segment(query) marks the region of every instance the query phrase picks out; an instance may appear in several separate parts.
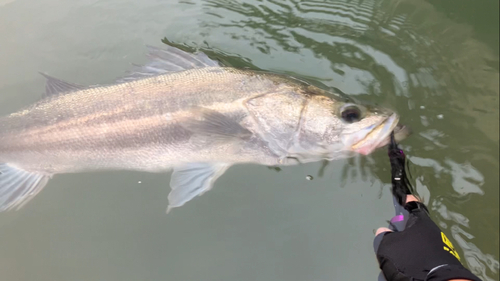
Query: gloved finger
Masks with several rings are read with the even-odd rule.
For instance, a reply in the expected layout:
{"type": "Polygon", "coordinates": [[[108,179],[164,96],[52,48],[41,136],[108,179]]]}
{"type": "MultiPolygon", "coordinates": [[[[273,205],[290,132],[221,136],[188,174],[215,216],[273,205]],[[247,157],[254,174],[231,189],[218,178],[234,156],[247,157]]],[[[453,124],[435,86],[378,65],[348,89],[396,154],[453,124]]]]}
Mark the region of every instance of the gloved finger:
{"type": "Polygon", "coordinates": [[[373,247],[376,254],[383,238],[386,233],[392,232],[394,231],[386,227],[381,227],[377,229],[375,233],[375,239],[374,237],[373,247]]]}
{"type": "Polygon", "coordinates": [[[377,236],[382,233],[387,232],[393,232],[392,230],[386,227],[381,227],[377,229],[375,233],[375,236],[377,236]]]}

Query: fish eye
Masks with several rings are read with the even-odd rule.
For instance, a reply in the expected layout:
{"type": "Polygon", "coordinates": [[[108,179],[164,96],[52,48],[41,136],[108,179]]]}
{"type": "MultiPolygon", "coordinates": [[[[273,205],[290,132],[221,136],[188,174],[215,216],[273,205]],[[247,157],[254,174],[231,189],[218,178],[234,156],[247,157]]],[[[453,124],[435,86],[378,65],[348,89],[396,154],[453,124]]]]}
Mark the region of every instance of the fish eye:
{"type": "Polygon", "coordinates": [[[350,104],[341,108],[341,111],[340,116],[342,120],[348,123],[352,123],[360,121],[362,118],[362,113],[361,109],[358,106],[350,104]]]}

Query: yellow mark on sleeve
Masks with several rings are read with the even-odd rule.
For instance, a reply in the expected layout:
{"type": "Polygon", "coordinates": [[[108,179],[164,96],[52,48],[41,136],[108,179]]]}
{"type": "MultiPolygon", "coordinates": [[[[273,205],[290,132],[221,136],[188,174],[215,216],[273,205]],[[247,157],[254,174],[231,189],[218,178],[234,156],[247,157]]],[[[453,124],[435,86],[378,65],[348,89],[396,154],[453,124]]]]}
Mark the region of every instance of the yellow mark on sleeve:
{"type": "Polygon", "coordinates": [[[460,261],[460,258],[458,253],[455,249],[451,242],[443,232],[441,232],[442,241],[446,246],[443,247],[444,250],[448,252],[454,256],[460,261]]]}

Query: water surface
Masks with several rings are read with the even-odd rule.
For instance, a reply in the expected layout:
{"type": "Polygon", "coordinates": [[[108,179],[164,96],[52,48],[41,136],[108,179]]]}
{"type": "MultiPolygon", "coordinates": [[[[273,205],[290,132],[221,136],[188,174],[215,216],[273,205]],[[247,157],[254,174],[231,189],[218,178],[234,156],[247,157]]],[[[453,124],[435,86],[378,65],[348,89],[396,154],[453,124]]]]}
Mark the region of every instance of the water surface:
{"type": "MultiPolygon", "coordinates": [[[[337,88],[357,99],[394,108],[402,115],[402,122],[411,126],[415,133],[402,144],[411,162],[412,181],[432,212],[432,216],[456,246],[465,265],[485,280],[499,280],[499,107],[498,1],[417,1],[413,0],[359,1],[266,1],[192,0],[170,1],[83,0],[75,1],[49,0],[0,0],[0,114],[5,115],[38,100],[44,88],[43,78],[36,72],[43,71],[67,81],[83,84],[111,83],[134,63],[144,62],[145,44],[160,46],[164,40],[206,50],[232,66],[254,68],[295,75],[326,88],[337,88]]],[[[393,215],[386,151],[380,150],[368,157],[282,168],[279,172],[261,166],[247,165],[234,166],[218,180],[213,190],[166,216],[169,175],[128,172],[94,173],[56,176],[40,194],[20,211],[0,214],[0,270],[3,280],[183,280],[376,280],[379,271],[371,247],[373,231],[393,215]]]]}

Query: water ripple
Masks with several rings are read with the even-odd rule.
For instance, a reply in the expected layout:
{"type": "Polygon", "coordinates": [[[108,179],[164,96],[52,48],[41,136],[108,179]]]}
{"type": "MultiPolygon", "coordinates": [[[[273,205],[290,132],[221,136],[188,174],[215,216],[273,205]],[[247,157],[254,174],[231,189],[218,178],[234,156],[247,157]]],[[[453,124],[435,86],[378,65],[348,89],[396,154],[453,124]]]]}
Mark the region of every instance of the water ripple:
{"type": "MultiPolygon", "coordinates": [[[[186,40],[185,29],[179,40],[192,42],[196,45],[232,53],[234,49],[258,68],[291,74],[301,77],[311,77],[326,87],[337,88],[350,95],[357,95],[360,99],[397,108],[403,119],[416,133],[403,144],[410,157],[414,185],[428,204],[442,198],[448,203],[435,206],[440,225],[447,227],[446,221],[454,222],[451,230],[471,227],[471,233],[480,233],[474,227],[480,220],[469,221],[465,213],[471,214],[498,210],[498,203],[492,199],[498,192],[498,147],[498,109],[499,85],[498,56],[486,45],[476,40],[472,29],[467,25],[456,23],[437,12],[431,4],[421,1],[392,0],[372,1],[269,0],[253,1],[209,0],[196,4],[201,12],[196,17],[199,22],[193,36],[186,40]],[[484,200],[490,200],[487,206],[482,205],[484,200]]],[[[360,180],[387,178],[386,155],[381,153],[370,156],[346,160],[342,173],[342,185],[360,180]]],[[[490,275],[498,276],[498,262],[492,254],[482,254],[493,250],[485,248],[479,250],[463,232],[454,236],[466,257],[467,264],[485,279],[490,280],[490,275]]],[[[498,245],[498,232],[491,231],[488,237],[498,245]]],[[[324,163],[318,175],[329,174],[328,164],[324,163]]],[[[489,222],[489,230],[498,229],[497,224],[489,222]]]]}

